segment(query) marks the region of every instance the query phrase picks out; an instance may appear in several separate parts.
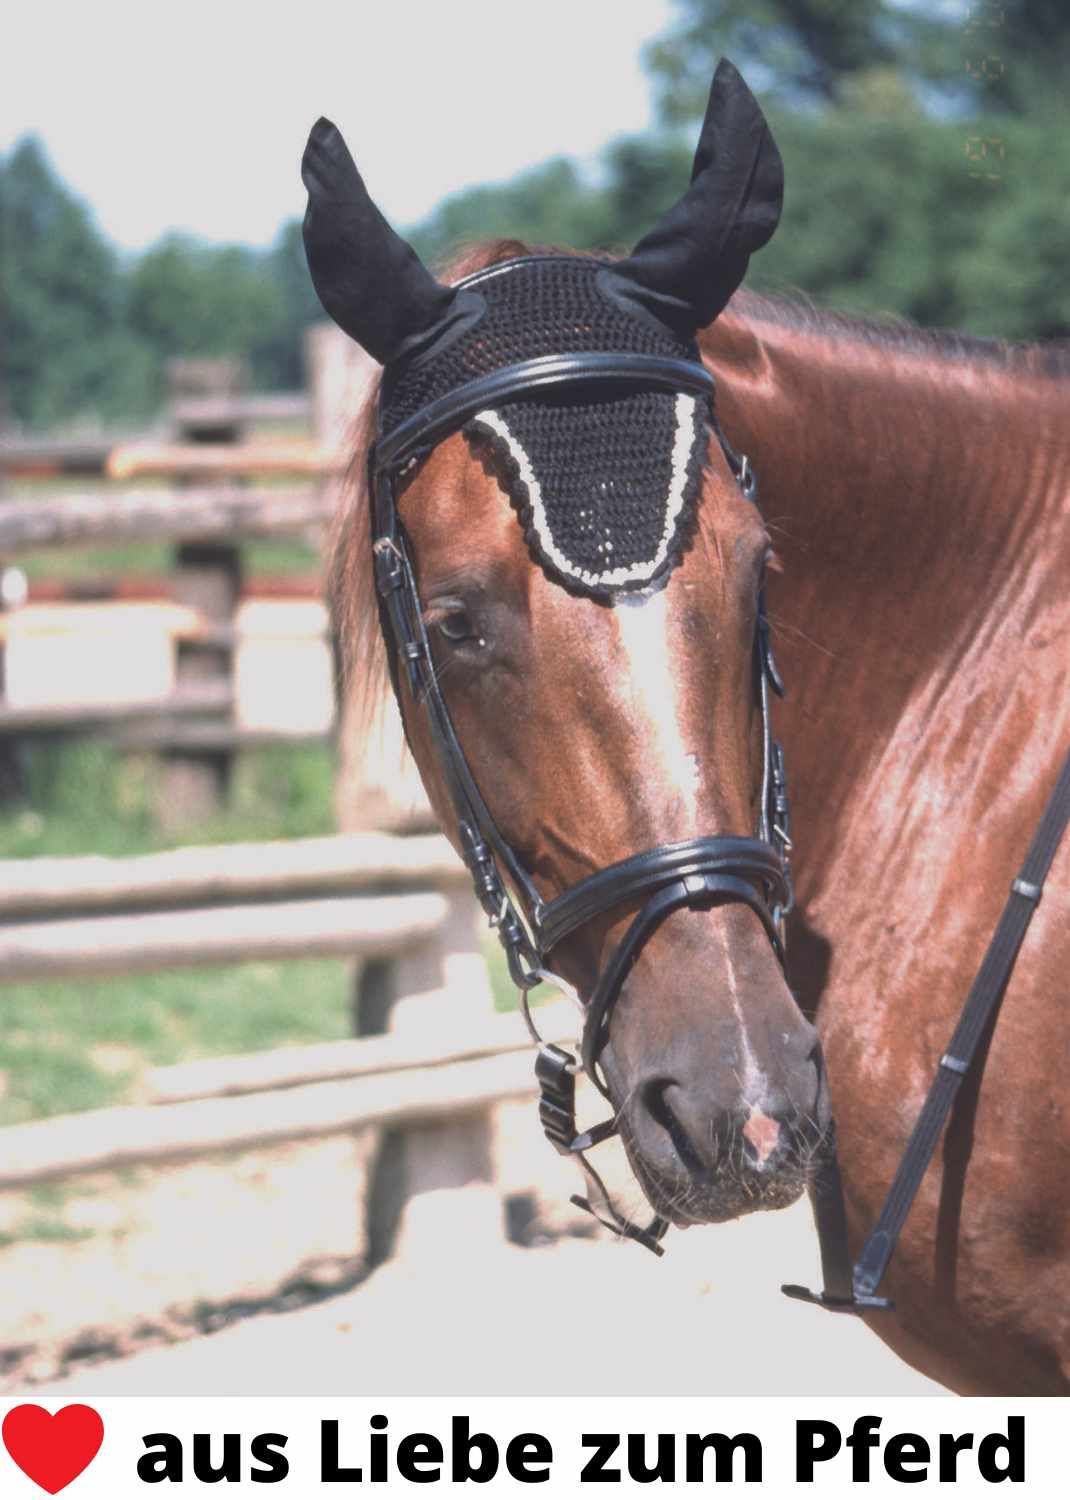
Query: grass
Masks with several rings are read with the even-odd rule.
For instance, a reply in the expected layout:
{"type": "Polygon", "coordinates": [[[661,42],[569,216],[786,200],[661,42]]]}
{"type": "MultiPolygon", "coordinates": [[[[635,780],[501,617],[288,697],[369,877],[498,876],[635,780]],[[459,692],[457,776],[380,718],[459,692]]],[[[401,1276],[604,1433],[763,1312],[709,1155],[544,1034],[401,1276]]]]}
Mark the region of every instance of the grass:
{"type": "MultiPolygon", "coordinates": [[[[311,960],[164,972],[122,980],[25,984],[0,990],[0,1124],[93,1108],[133,1097],[145,1067],[223,1052],[239,1052],[344,1036],[350,1032],[348,966],[341,961],[311,960]]],[[[0,858],[89,853],[129,855],[166,847],[153,818],[156,766],[151,757],[128,757],[99,742],[37,744],[26,757],[26,802],[0,812],[0,858]]],[[[213,842],[323,834],[333,829],[333,763],[329,749],[274,747],[239,756],[227,810],[209,822],[187,828],[185,842],[213,842]]]]}
{"type": "MultiPolygon", "coordinates": [[[[350,965],[340,960],[309,960],[163,972],[117,980],[26,984],[0,988],[0,1126],[134,1100],[145,1068],[213,1054],[247,1052],[352,1035],[350,965]]],[[[157,766],[152,757],[123,755],[103,743],[77,741],[36,746],[26,760],[27,800],[0,813],[0,858],[99,853],[121,857],[166,847],[153,818],[157,766]]],[[[246,753],[238,758],[228,808],[213,820],[185,830],[184,844],[321,835],[333,831],[333,758],[324,747],[275,747],[246,753]]],[[[512,1009],[517,1002],[498,943],[488,935],[488,954],[498,1009],[512,1009]]]]}
{"type": "MultiPolygon", "coordinates": [[[[169,846],[156,827],[157,763],[153,756],[122,754],[101,741],[32,741],[22,760],[26,789],[25,801],[0,811],[0,858],[91,853],[115,855],[144,853],[169,846]]],[[[280,746],[247,751],[238,756],[227,808],[208,822],[187,825],[182,843],[208,843],[318,835],[333,832],[333,753],[325,746],[292,747],[280,746]]]]}
{"type": "MultiPolygon", "coordinates": [[[[166,543],[131,543],[78,550],[56,549],[28,553],[18,558],[18,565],[31,581],[48,578],[79,579],[110,577],[127,574],[144,575],[167,575],[174,564],[174,547],[166,543]]],[[[289,538],[264,538],[243,543],[240,548],[244,577],[317,573],[323,563],[317,547],[289,538]]]]}
{"type": "Polygon", "coordinates": [[[134,1100],[144,1069],[204,1056],[259,1050],[298,1043],[339,1039],[351,1033],[348,965],[328,959],[281,963],[252,963],[216,969],[178,971],[89,983],[58,982],[9,987],[3,994],[4,1027],[0,1035],[0,1074],[7,1083],[0,1101],[0,1126],[134,1100]]]}

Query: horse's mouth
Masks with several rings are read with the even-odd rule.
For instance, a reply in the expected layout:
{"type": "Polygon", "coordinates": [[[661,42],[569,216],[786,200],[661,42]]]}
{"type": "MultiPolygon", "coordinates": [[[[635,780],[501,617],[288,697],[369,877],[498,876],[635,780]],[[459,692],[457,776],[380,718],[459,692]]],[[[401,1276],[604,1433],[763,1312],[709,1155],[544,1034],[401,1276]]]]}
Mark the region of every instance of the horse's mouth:
{"type": "Polygon", "coordinates": [[[675,1226],[684,1228],[704,1224],[718,1224],[757,1212],[772,1211],[788,1207],[799,1199],[806,1187],[806,1176],[801,1173],[783,1174],[774,1180],[752,1183],[744,1179],[718,1179],[712,1182],[691,1181],[673,1184],[662,1183],[646,1172],[637,1169],[640,1185],[655,1211],[675,1226]]]}
{"type": "Polygon", "coordinates": [[[679,1171],[670,1173],[650,1164],[625,1136],[624,1144],[639,1185],[654,1211],[675,1226],[682,1228],[726,1222],[752,1213],[774,1211],[793,1205],[807,1188],[825,1148],[825,1140],[807,1149],[794,1150],[770,1172],[749,1163],[740,1152],[727,1151],[723,1160],[712,1170],[681,1161],[679,1171]]]}

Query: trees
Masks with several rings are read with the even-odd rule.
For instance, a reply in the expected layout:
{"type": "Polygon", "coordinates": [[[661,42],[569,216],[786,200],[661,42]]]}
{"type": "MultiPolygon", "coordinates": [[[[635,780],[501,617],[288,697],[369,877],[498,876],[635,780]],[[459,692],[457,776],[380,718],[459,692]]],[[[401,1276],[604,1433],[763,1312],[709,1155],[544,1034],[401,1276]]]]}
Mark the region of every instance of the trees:
{"type": "Polygon", "coordinates": [[[20,143],[0,166],[0,277],[4,306],[4,352],[8,408],[13,419],[40,426],[93,413],[109,417],[144,413],[149,356],[125,323],[123,265],[94,224],[88,209],[59,183],[38,142],[31,138],[20,143]]]}
{"type": "Polygon", "coordinates": [[[322,315],[307,273],[298,220],[284,225],[273,247],[265,252],[239,246],[212,246],[176,233],[138,256],[122,258],[98,230],[87,207],[60,182],[39,143],[29,137],[0,162],[0,280],[4,309],[3,357],[9,418],[33,428],[89,418],[111,422],[144,420],[160,402],[164,362],[172,355],[243,354],[259,387],[292,389],[303,381],[301,336],[305,325],[322,315]]]}
{"type": "MultiPolygon", "coordinates": [[[[499,236],[584,248],[629,249],[687,184],[695,133],[717,56],[732,55],[764,101],[785,158],[787,190],[782,228],[752,266],[751,285],[794,289],[841,307],[1023,339],[1070,334],[1070,290],[1064,270],[1070,227],[1062,147],[1066,110],[1061,82],[1070,68],[1070,9],[1064,0],[965,0],[959,5],[921,0],[677,0],[675,24],[647,47],[647,62],[662,121],[655,133],[612,141],[593,173],[561,158],[538,165],[507,183],[469,189],[446,200],[411,236],[426,260],[441,261],[466,242],[499,236]]],[[[301,331],[321,314],[305,268],[299,221],[284,224],[271,250],[210,246],[177,235],[126,261],[104,241],[86,208],[58,181],[38,144],[30,139],[0,162],[0,283],[4,298],[8,405],[15,420],[41,425],[93,412],[107,419],[141,417],[158,395],[161,363],[168,354],[242,353],[261,387],[290,387],[302,381],[301,331]]]]}
{"type": "Polygon", "coordinates": [[[910,0],[677,0],[677,22],[647,49],[653,85],[666,130],[700,117],[717,56],[731,54],[763,96],[785,159],[787,189],[782,227],[752,268],[751,285],[802,288],[808,295],[841,307],[1014,338],[1046,337],[1070,334],[1070,299],[1063,272],[1070,233],[1060,141],[1067,114],[1061,87],[1070,58],[1070,14],[1062,0],[975,0],[954,9],[910,0]]]}
{"type": "Polygon", "coordinates": [[[241,352],[246,356],[256,378],[263,382],[271,361],[265,356],[284,317],[281,298],[264,254],[239,246],[208,246],[185,236],[171,235],[142,254],[131,266],[127,287],[129,323],[134,334],[152,351],[159,368],[168,356],[209,356],[241,352]]]}

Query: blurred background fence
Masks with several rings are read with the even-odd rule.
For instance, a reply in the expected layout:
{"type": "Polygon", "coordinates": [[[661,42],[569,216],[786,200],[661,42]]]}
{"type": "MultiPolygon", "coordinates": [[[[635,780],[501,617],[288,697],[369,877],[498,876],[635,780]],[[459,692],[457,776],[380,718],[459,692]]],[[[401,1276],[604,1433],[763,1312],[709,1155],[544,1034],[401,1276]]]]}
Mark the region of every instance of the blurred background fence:
{"type": "MultiPolygon", "coordinates": [[[[97,1277],[103,1242],[134,1231],[114,1210],[124,1176],[140,1173],[140,1203],[160,1196],[144,1182],[260,1159],[268,1218],[293,1212],[271,1185],[294,1152],[329,1143],[309,1172],[325,1199],[350,1198],[353,1208],[333,1238],[316,1206],[306,1210],[306,1231],[256,1270],[256,1251],[222,1266],[207,1254],[199,1277],[184,1250],[181,1281],[207,1305],[277,1291],[316,1263],[316,1282],[357,1277],[401,1244],[413,1200],[421,1238],[434,1243],[466,1196],[465,1237],[500,1241],[508,1226],[498,1144],[498,1107],[534,1095],[530,1050],[517,1017],[498,1017],[482,945],[485,926],[462,865],[439,833],[404,754],[392,705],[366,730],[338,733],[352,710],[343,691],[324,588],[322,546],[347,458],[343,441],[374,368],[335,328],[317,325],[307,333],[308,392],[249,395],[238,359],[172,360],[166,418],[144,435],[17,438],[2,447],[6,495],[0,503],[0,752],[4,768],[0,860],[0,1004],[10,1017],[0,1055],[0,1261],[16,1262],[31,1244],[73,1273],[84,1240],[97,1277]],[[288,757],[275,774],[294,777],[293,756],[316,754],[315,815],[290,838],[233,837],[272,823],[260,792],[235,820],[247,763],[265,750],[288,757]],[[59,814],[39,771],[51,759],[65,799],[87,814],[79,830],[59,814]],[[278,984],[265,1037],[256,989],[278,984]],[[131,838],[123,798],[140,800],[140,833],[131,838]],[[336,800],[339,833],[321,829],[336,800]],[[64,566],[71,553],[91,560],[89,570],[64,566]],[[131,571],[149,547],[155,570],[131,571]],[[293,547],[298,551],[250,553],[250,545],[293,547]],[[39,836],[52,821],[60,853],[39,836]],[[127,834],[100,840],[110,819],[127,834]],[[113,1207],[95,1224],[93,1198],[113,1207]]],[[[57,1334],[56,1318],[30,1303],[13,1318],[12,1350],[57,1334]]],[[[222,1232],[249,1236],[248,1192],[225,1205],[214,1182],[209,1194],[222,1232]]],[[[155,1304],[133,1297],[141,1318],[161,1318],[181,1297],[172,1277],[159,1275],[155,1304]]],[[[546,1018],[552,1035],[566,1035],[572,1018],[555,1007],[546,1018]]],[[[189,1185],[174,1190],[188,1211],[189,1185]]]]}

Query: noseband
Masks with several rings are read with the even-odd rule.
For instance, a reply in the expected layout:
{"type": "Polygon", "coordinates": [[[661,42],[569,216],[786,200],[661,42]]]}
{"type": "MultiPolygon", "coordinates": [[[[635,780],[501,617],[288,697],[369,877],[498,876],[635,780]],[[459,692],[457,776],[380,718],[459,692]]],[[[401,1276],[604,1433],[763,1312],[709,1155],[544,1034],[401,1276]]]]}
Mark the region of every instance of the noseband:
{"type": "Polygon", "coordinates": [[[527,1003],[528,992],[545,979],[579,999],[550,969],[551,954],[563,941],[599,917],[641,903],[583,1007],[581,1066],[606,1098],[610,1096],[598,1063],[608,1041],[613,1009],[642,946],[672,911],[740,902],[756,914],[783,965],[783,921],[793,902],[789,865],[790,823],[782,747],[772,737],[769,688],[782,697],[784,689],[771,652],[764,598],[759,594],[755,649],[757,690],[762,722],[763,772],[756,836],[718,835],[659,845],[599,870],[546,903],[487,808],[460,744],[438,682],[415,579],[409,543],[396,508],[397,480],[477,414],[513,397],[607,386],[697,395],[707,403],[711,424],[744,498],[756,502],[756,482],[749,462],[732,451],[715,417],[713,378],[698,361],[631,353],[584,353],[545,356],[510,365],[459,386],[376,439],[370,455],[374,565],[381,621],[396,693],[403,671],[414,702],[423,705],[436,754],[447,780],[463,855],[481,905],[499,934],[538,1054],[536,1062],[542,1127],[557,1151],[575,1156],[588,1182],[589,1197],[572,1199],[616,1233],[657,1252],[669,1222],[657,1215],[643,1228],[617,1211],[585,1152],[619,1131],[615,1116],[581,1135],[575,1121],[575,1056],[541,1039],[527,1003]]]}

